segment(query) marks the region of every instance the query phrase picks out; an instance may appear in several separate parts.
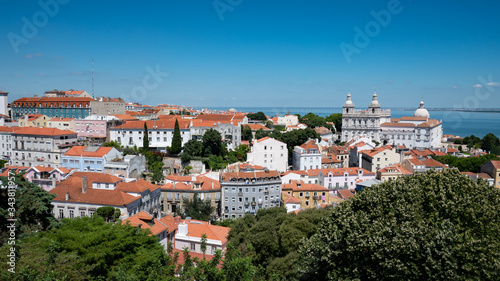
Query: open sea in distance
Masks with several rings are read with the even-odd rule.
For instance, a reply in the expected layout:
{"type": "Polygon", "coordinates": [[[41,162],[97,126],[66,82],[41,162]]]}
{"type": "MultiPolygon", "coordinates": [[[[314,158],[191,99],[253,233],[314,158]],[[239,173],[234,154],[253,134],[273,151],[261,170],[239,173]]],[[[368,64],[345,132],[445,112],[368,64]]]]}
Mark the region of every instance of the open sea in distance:
{"type": "MultiPolygon", "coordinates": [[[[443,122],[443,134],[449,134],[462,137],[473,135],[481,138],[488,133],[493,133],[500,138],[500,113],[490,112],[466,112],[456,111],[436,110],[428,109],[430,114],[430,118],[439,120],[443,122]]],[[[210,110],[217,110],[224,111],[233,108],[240,112],[257,112],[262,111],[268,116],[272,117],[277,115],[282,116],[286,114],[297,114],[304,115],[311,112],[323,117],[327,116],[333,113],[342,113],[342,108],[336,107],[209,107],[210,110]]],[[[399,118],[402,116],[412,116],[414,112],[414,110],[391,110],[391,118],[399,118]]]]}

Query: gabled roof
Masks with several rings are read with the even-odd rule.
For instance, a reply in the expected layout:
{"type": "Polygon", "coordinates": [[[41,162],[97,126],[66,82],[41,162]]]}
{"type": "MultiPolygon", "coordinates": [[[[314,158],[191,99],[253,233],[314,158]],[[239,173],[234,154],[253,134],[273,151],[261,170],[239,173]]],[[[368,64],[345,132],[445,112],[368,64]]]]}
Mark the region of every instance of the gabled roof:
{"type": "Polygon", "coordinates": [[[385,173],[398,172],[403,174],[404,175],[409,175],[413,174],[401,166],[401,164],[393,164],[395,165],[388,166],[378,170],[378,172],[385,173]]]}
{"type": "Polygon", "coordinates": [[[233,179],[237,180],[239,179],[243,179],[243,180],[247,179],[270,178],[278,178],[279,180],[279,175],[277,171],[275,170],[271,170],[269,171],[264,171],[242,172],[230,172],[222,173],[221,176],[221,180],[224,181],[230,181],[233,179]]]}
{"type": "Polygon", "coordinates": [[[256,131],[260,129],[262,129],[264,131],[270,131],[272,130],[266,127],[261,124],[244,124],[246,125],[242,125],[245,126],[249,127],[252,131],[256,131]]]}
{"type": "Polygon", "coordinates": [[[84,194],[82,191],[81,183],[80,186],[73,186],[55,185],[57,186],[48,193],[57,194],[53,201],[66,202],[83,203],[100,205],[111,206],[125,206],[137,200],[141,200],[141,198],[133,196],[121,191],[113,190],[108,190],[88,188],[84,194]],[[69,194],[69,198],[70,199],[66,200],[66,196],[67,192],[69,194]]]}
{"type": "Polygon", "coordinates": [[[365,150],[361,150],[357,152],[370,156],[371,157],[372,157],[386,150],[391,150],[392,148],[392,146],[391,145],[385,145],[387,146],[376,147],[376,148],[365,150]]]}
{"type": "Polygon", "coordinates": [[[346,200],[355,196],[354,195],[350,190],[339,190],[337,191],[341,196],[341,198],[346,199],[346,200]]]}
{"type": "Polygon", "coordinates": [[[284,202],[286,204],[300,204],[301,200],[291,195],[284,192],[282,192],[283,203],[284,202]]]}
{"type": "Polygon", "coordinates": [[[134,117],[129,114],[119,114],[115,115],[111,115],[114,116],[119,119],[127,121],[134,121],[138,120],[138,119],[134,117]]]}
{"type": "Polygon", "coordinates": [[[170,232],[172,231],[167,231],[168,228],[169,227],[159,220],[155,219],[145,211],[142,211],[138,213],[124,220],[123,220],[122,224],[124,225],[128,223],[133,227],[137,227],[141,224],[141,229],[148,229],[151,231],[152,235],[157,235],[164,231],[170,232]]]}
{"type": "MultiPolygon", "coordinates": [[[[135,129],[144,130],[144,123],[147,123],[148,130],[169,129],[174,129],[176,120],[150,120],[146,121],[127,121],[123,124],[110,129],[112,130],[125,129],[135,129]]],[[[190,120],[177,119],[181,130],[185,129],[189,129],[190,125],[190,120]]]]}
{"type": "Polygon", "coordinates": [[[100,183],[110,183],[115,184],[122,181],[122,179],[118,177],[108,174],[104,173],[90,172],[74,172],[69,178],[57,184],[59,186],[69,186],[82,188],[82,177],[87,176],[87,187],[91,187],[93,182],[100,183]]]}
{"type": "Polygon", "coordinates": [[[18,129],[12,134],[19,135],[28,135],[49,136],[55,136],[77,134],[77,133],[70,130],[62,130],[55,128],[48,128],[42,127],[44,128],[32,127],[23,127],[18,129]]]}
{"type": "Polygon", "coordinates": [[[89,147],[85,146],[73,146],[72,148],[67,151],[63,156],[93,157],[101,158],[108,154],[113,148],[114,147],[100,147],[95,151],[90,150],[86,149],[89,147]]]}
{"type": "Polygon", "coordinates": [[[158,185],[153,184],[142,179],[140,179],[132,182],[119,182],[116,187],[115,190],[117,190],[129,193],[140,193],[144,191],[149,189],[151,192],[161,187],[158,185]]]}
{"type": "Polygon", "coordinates": [[[205,176],[198,176],[194,182],[193,181],[189,184],[182,182],[176,182],[175,185],[172,183],[167,183],[160,188],[164,191],[182,190],[187,191],[185,190],[202,191],[213,191],[215,192],[220,191],[220,185],[219,181],[205,176]]]}
{"type": "Polygon", "coordinates": [[[223,245],[228,241],[227,239],[230,229],[229,227],[225,227],[213,225],[209,224],[208,222],[195,220],[183,220],[182,222],[188,225],[188,231],[187,236],[192,237],[201,238],[202,234],[206,234],[207,238],[208,239],[221,241],[223,245]]]}
{"type": "Polygon", "coordinates": [[[323,186],[317,184],[313,184],[305,183],[302,181],[293,180],[289,183],[286,183],[282,185],[282,190],[287,190],[291,189],[295,192],[306,191],[318,191],[322,192],[324,191],[328,192],[330,190],[329,189],[323,186]]]}

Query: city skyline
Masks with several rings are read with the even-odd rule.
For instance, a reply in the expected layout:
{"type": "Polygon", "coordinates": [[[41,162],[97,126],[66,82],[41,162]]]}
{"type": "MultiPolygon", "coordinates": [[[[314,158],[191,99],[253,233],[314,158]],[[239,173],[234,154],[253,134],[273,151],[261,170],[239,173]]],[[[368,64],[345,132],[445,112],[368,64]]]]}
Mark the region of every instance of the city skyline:
{"type": "Polygon", "coordinates": [[[45,90],[84,90],[92,94],[91,64],[94,59],[95,96],[123,97],[126,101],[153,105],[165,103],[199,107],[255,107],[259,106],[316,107],[320,106],[341,107],[349,90],[357,107],[365,107],[370,102],[372,93],[376,89],[383,107],[414,107],[422,98],[428,108],[498,108],[500,103],[498,73],[500,42],[497,12],[500,5],[493,1],[459,4],[450,1],[428,4],[415,1],[362,1],[343,3],[287,1],[287,5],[257,1],[177,1],[140,3],[120,2],[106,3],[53,0],[28,3],[4,3],[0,48],[4,64],[0,74],[0,90],[9,92],[9,101],[25,96],[41,95],[45,90]]]}

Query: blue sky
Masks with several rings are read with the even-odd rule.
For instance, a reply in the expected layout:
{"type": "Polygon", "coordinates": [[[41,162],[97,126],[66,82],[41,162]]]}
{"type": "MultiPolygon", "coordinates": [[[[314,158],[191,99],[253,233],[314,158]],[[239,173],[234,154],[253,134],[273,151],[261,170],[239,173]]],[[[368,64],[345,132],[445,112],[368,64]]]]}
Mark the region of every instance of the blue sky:
{"type": "Polygon", "coordinates": [[[500,5],[498,1],[398,1],[304,1],[216,0],[113,1],[41,0],[45,3],[59,3],[49,7],[50,16],[37,1],[1,1],[0,54],[2,65],[0,72],[0,90],[9,92],[10,100],[41,93],[50,89],[68,90],[73,89],[91,91],[91,59],[94,58],[96,96],[122,97],[129,101],[151,104],[166,103],[200,107],[233,106],[341,107],[349,90],[357,107],[366,107],[375,88],[383,107],[417,107],[422,97],[428,107],[500,108],[500,5]],[[364,33],[370,42],[356,41],[357,28],[364,33]],[[372,14],[390,15],[390,21],[385,16],[382,26],[372,14]],[[346,56],[340,46],[350,46],[351,55],[346,56]],[[24,18],[38,30],[29,30],[24,18]],[[156,80],[148,73],[160,71],[156,80]]]}

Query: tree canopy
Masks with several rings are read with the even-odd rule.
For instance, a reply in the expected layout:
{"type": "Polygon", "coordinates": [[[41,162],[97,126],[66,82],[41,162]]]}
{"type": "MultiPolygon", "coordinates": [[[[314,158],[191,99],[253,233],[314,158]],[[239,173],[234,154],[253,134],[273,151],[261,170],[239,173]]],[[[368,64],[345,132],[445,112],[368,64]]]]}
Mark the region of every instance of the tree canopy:
{"type": "Polygon", "coordinates": [[[261,111],[260,111],[256,113],[251,113],[246,115],[248,119],[254,120],[263,121],[267,120],[267,116],[261,111]]]}
{"type": "MultiPolygon", "coordinates": [[[[53,224],[57,223],[53,215],[53,206],[51,202],[55,195],[49,193],[36,184],[26,181],[23,177],[23,173],[8,177],[0,177],[2,182],[2,186],[9,187],[9,177],[13,185],[17,187],[14,196],[15,202],[9,200],[9,192],[13,194],[12,189],[4,188],[0,188],[0,225],[4,226],[9,225],[8,220],[13,212],[13,216],[16,220],[16,238],[20,238],[25,235],[47,229],[53,224]]],[[[8,230],[6,227],[2,227],[0,231],[0,243],[6,239],[8,230]]]]}
{"type": "Polygon", "coordinates": [[[436,160],[444,164],[447,164],[458,169],[463,172],[468,171],[468,172],[479,173],[481,166],[491,160],[498,160],[498,156],[491,154],[487,154],[489,155],[485,155],[477,157],[459,157],[447,155],[445,156],[440,156],[434,157],[436,160]]]}
{"type": "Polygon", "coordinates": [[[234,247],[235,253],[246,259],[250,259],[256,268],[261,268],[259,275],[262,275],[263,279],[284,280],[294,279],[297,273],[295,263],[298,259],[298,254],[297,247],[300,243],[301,239],[311,237],[316,231],[322,218],[331,212],[331,209],[315,209],[299,212],[297,215],[294,213],[287,214],[285,208],[275,207],[276,208],[260,209],[255,216],[249,215],[237,219],[231,222],[231,230],[229,234],[229,244],[234,247]]]}
{"type": "Polygon", "coordinates": [[[143,150],[144,152],[148,152],[149,150],[149,134],[147,124],[148,123],[144,122],[144,127],[143,144],[143,150]]]}
{"type": "Polygon", "coordinates": [[[174,127],[174,129],[171,147],[169,151],[171,154],[176,155],[180,153],[182,149],[182,138],[180,132],[178,120],[176,119],[174,127]]]}
{"type": "Polygon", "coordinates": [[[215,209],[211,204],[211,200],[209,199],[202,200],[198,194],[199,193],[195,193],[192,199],[183,199],[183,204],[184,210],[180,214],[183,218],[190,217],[197,220],[209,221],[211,218],[211,216],[215,209]]]}
{"type": "Polygon", "coordinates": [[[383,279],[400,280],[500,280],[500,239],[498,235],[500,228],[500,190],[490,186],[483,181],[474,182],[456,170],[450,169],[441,173],[433,172],[401,178],[365,189],[353,198],[339,205],[323,222],[317,233],[300,246],[299,276],[300,280],[379,280],[383,279]]]}

